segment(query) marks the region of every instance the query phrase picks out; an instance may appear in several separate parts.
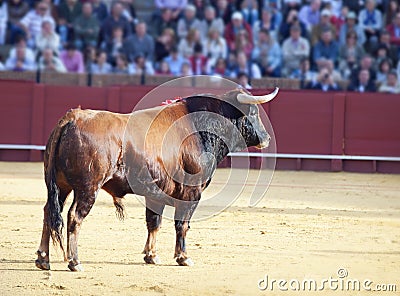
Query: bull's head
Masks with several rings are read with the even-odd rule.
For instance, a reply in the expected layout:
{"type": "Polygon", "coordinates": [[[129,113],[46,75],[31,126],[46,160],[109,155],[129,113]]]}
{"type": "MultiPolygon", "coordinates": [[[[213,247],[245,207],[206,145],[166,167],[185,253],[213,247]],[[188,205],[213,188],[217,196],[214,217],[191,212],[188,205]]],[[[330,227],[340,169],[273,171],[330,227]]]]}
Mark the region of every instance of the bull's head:
{"type": "Polygon", "coordinates": [[[260,118],[258,105],[271,101],[278,93],[279,89],[277,86],[272,93],[265,95],[259,96],[255,96],[244,90],[240,90],[236,97],[236,99],[240,105],[240,108],[245,115],[237,122],[237,126],[243,137],[246,143],[247,147],[254,146],[260,149],[263,148],[268,147],[271,138],[264,126],[260,118]]]}

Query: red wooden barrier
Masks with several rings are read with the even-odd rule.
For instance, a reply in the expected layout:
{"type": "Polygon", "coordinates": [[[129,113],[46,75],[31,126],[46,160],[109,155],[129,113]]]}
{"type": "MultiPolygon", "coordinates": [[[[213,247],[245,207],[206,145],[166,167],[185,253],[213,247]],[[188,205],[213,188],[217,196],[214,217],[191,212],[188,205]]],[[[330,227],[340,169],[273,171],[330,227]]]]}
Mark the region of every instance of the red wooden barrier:
{"type": "MultiPolygon", "coordinates": [[[[400,157],[400,96],[375,94],[339,93],[325,93],[309,91],[286,91],[282,90],[276,100],[263,106],[270,118],[275,132],[278,153],[307,154],[393,156],[400,157]]],[[[148,86],[127,86],[98,88],[70,86],[57,86],[20,82],[0,81],[0,93],[1,111],[0,122],[1,130],[0,144],[25,144],[44,145],[52,129],[62,115],[69,109],[78,107],[96,109],[102,109],[125,113],[131,112],[140,99],[154,87],[148,86]]],[[[400,173],[400,162],[375,161],[298,159],[280,158],[277,161],[277,169],[296,169],[334,171],[395,172],[400,173]]],[[[11,150],[0,150],[0,160],[40,161],[44,154],[39,151],[11,150]]],[[[257,94],[266,90],[254,90],[253,93],[257,94]]],[[[174,95],[165,93],[166,99],[174,95]]],[[[154,106],[160,103],[155,100],[154,106]]],[[[257,166],[257,160],[252,166],[257,166]]],[[[189,90],[178,90],[184,92],[189,90]]]]}

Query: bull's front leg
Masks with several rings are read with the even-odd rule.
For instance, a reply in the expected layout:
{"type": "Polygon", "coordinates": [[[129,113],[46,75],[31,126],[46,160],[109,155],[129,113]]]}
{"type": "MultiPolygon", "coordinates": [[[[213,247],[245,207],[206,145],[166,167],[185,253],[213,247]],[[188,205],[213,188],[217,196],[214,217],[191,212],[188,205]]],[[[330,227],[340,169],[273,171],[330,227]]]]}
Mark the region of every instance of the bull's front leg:
{"type": "Polygon", "coordinates": [[[145,247],[144,248],[143,254],[145,254],[144,261],[148,264],[160,264],[161,262],[156,252],[156,236],[158,232],[161,227],[162,217],[161,215],[163,211],[165,205],[152,203],[148,200],[146,200],[146,222],[148,231],[148,235],[145,247]]]}
{"type": "Polygon", "coordinates": [[[186,247],[186,238],[187,232],[190,228],[189,223],[194,211],[197,206],[197,202],[189,202],[190,205],[186,205],[181,207],[176,207],[175,214],[175,219],[176,241],[175,252],[174,257],[179,265],[184,266],[191,266],[195,263],[187,256],[186,247]]]}
{"type": "Polygon", "coordinates": [[[190,266],[194,265],[193,261],[187,256],[186,249],[186,236],[187,232],[190,227],[189,225],[189,221],[187,221],[175,220],[176,240],[175,252],[174,257],[175,258],[177,263],[182,266],[190,266]]]}

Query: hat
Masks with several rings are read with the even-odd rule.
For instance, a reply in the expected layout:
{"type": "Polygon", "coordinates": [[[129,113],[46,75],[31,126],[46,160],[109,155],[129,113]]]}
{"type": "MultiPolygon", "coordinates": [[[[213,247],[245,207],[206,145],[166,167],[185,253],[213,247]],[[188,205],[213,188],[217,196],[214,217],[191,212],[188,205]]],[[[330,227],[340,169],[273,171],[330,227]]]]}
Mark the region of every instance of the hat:
{"type": "Polygon", "coordinates": [[[331,16],[331,12],[327,9],[323,9],[321,13],[321,16],[331,16]]]}
{"type": "Polygon", "coordinates": [[[242,20],[243,18],[242,14],[239,12],[237,11],[232,14],[232,19],[242,20]]]}
{"type": "Polygon", "coordinates": [[[356,15],[355,12],[351,11],[349,11],[346,17],[348,19],[356,19],[356,15]]]}

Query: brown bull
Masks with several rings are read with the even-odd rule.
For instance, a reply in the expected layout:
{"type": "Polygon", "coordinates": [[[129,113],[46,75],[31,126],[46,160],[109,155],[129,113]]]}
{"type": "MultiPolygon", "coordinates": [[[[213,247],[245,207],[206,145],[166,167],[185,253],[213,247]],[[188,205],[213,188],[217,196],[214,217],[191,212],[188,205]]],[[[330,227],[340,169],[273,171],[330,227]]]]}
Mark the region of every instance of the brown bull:
{"type": "Polygon", "coordinates": [[[112,195],[119,216],[123,218],[123,207],[121,200],[128,192],[144,196],[146,200],[146,217],[148,236],[144,251],[146,263],[154,264],[159,263],[155,248],[156,236],[161,224],[161,215],[166,204],[174,206],[176,237],[175,257],[178,265],[191,265],[193,261],[186,255],[185,239],[191,217],[201,197],[202,192],[208,185],[217,164],[230,152],[239,151],[251,146],[264,147],[268,145],[270,137],[263,126],[259,116],[257,105],[271,100],[279,93],[277,88],[273,93],[263,96],[253,96],[242,90],[235,90],[218,97],[211,95],[199,95],[188,97],[172,104],[134,112],[130,114],[120,114],[103,111],[74,109],[68,112],[59,122],[49,137],[44,157],[45,179],[48,191],[48,198],[44,210],[44,219],[41,243],[37,252],[36,267],[46,270],[50,269],[49,256],[49,243],[50,237],[64,249],[62,238],[63,220],[61,214],[68,195],[73,189],[75,198],[68,212],[67,231],[67,249],[64,253],[69,269],[73,271],[79,271],[83,269],[78,258],[78,236],[82,222],[91,210],[99,190],[103,189],[112,195]],[[203,157],[204,153],[213,157],[203,157]]]}

